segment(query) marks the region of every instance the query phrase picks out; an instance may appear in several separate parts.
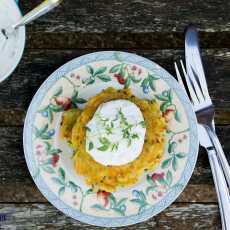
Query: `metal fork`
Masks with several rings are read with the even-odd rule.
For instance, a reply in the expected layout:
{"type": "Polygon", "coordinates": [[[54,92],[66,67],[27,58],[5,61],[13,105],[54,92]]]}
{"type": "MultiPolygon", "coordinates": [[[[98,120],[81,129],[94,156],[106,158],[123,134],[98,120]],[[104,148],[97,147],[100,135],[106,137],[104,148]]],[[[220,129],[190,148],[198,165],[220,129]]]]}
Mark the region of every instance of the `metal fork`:
{"type": "Polygon", "coordinates": [[[204,70],[201,57],[199,46],[199,39],[197,30],[194,25],[189,25],[186,30],[185,39],[186,68],[188,76],[189,76],[191,84],[195,92],[197,97],[193,97],[194,105],[196,111],[198,115],[201,123],[205,125],[208,132],[212,139],[216,149],[218,158],[219,159],[229,187],[230,189],[230,167],[224,153],[223,149],[215,132],[214,115],[214,107],[210,98],[204,70]]]}
{"type": "MultiPolygon", "coordinates": [[[[199,87],[198,83],[193,80],[188,76],[186,72],[182,61],[180,61],[183,73],[193,107],[197,117],[199,125],[198,126],[198,130],[200,145],[204,147],[207,151],[216,189],[219,205],[221,215],[222,225],[222,229],[226,230],[230,230],[230,196],[225,178],[217,157],[217,152],[212,139],[209,131],[210,127],[209,126],[212,122],[213,117],[214,113],[214,109],[210,98],[210,100],[205,101],[204,97],[200,93],[201,90],[197,92],[198,87],[199,87]]],[[[187,94],[186,88],[184,84],[177,65],[175,62],[175,68],[178,81],[187,94]]]]}

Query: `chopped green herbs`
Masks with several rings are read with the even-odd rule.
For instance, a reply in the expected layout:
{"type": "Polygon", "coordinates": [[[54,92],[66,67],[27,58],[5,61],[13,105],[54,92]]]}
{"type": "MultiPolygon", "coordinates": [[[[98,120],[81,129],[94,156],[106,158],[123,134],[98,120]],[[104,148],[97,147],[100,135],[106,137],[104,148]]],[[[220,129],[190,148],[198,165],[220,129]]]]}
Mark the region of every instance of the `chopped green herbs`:
{"type": "MultiPolygon", "coordinates": [[[[101,129],[99,128],[95,135],[94,136],[98,138],[100,144],[98,148],[96,148],[100,151],[104,152],[110,149],[112,151],[118,151],[120,141],[113,142],[111,139],[112,139],[112,135],[117,132],[121,132],[122,138],[121,136],[121,140],[124,139],[127,141],[127,146],[129,147],[135,139],[138,139],[139,137],[138,133],[134,132],[133,129],[139,125],[143,128],[147,127],[146,126],[145,121],[142,121],[136,124],[133,124],[129,123],[121,108],[120,108],[117,113],[115,119],[103,118],[100,113],[100,111],[96,113],[96,118],[99,125],[99,127],[102,127],[101,129]]],[[[94,146],[93,142],[90,142],[88,148],[90,150],[91,150],[95,147],[94,146]]],[[[87,131],[88,131],[92,132],[90,128],[86,126],[87,131]]]]}
{"type": "Polygon", "coordinates": [[[117,151],[118,149],[119,143],[113,143],[111,149],[111,151],[117,151]]]}
{"type": "Polygon", "coordinates": [[[127,122],[127,118],[124,115],[121,109],[119,109],[118,114],[118,115],[120,119],[120,125],[122,129],[122,134],[124,139],[127,139],[128,146],[130,146],[132,144],[132,140],[136,138],[140,138],[139,137],[137,133],[132,133],[132,128],[137,125],[130,124],[127,122]]]}
{"type": "Polygon", "coordinates": [[[95,147],[94,146],[93,142],[89,142],[89,150],[91,150],[95,147]]]}
{"type": "Polygon", "coordinates": [[[109,148],[111,144],[111,142],[105,137],[101,137],[103,138],[99,138],[99,143],[100,141],[101,145],[98,149],[98,150],[103,151],[107,151],[109,148]]]}

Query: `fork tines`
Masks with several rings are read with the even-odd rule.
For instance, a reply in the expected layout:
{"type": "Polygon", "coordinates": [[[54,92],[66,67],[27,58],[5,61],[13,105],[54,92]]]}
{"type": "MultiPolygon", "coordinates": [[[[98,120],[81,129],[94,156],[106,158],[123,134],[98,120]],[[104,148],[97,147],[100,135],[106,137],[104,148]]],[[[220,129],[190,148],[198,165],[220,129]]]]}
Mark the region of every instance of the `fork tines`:
{"type": "Polygon", "coordinates": [[[176,62],[174,63],[177,77],[179,83],[185,91],[186,93],[188,91],[191,101],[192,102],[194,106],[199,106],[202,102],[202,104],[205,103],[212,104],[211,101],[210,97],[206,92],[204,93],[200,84],[201,83],[197,81],[199,80],[193,76],[188,76],[188,74],[187,74],[182,60],[180,60],[180,64],[183,72],[184,78],[187,88],[187,91],[183,81],[183,79],[180,73],[177,65],[176,62]]]}

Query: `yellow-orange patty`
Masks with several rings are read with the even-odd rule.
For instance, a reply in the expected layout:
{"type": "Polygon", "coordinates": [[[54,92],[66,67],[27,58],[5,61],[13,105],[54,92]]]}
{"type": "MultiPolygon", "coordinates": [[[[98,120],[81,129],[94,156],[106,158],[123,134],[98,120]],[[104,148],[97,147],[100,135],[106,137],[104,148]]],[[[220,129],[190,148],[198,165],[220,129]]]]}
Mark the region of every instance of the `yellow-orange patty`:
{"type": "Polygon", "coordinates": [[[77,116],[75,124],[72,130],[72,135],[71,139],[72,145],[76,151],[74,158],[75,171],[86,178],[86,183],[92,186],[96,190],[102,190],[110,192],[114,191],[119,187],[123,187],[135,184],[144,171],[145,170],[152,170],[160,161],[162,157],[164,148],[165,140],[166,123],[164,118],[163,118],[158,105],[155,101],[150,101],[139,99],[133,95],[130,89],[117,90],[113,88],[108,88],[92,98],[87,102],[86,106],[79,116],[77,116]],[[137,159],[125,165],[117,166],[107,166],[97,163],[87,152],[85,147],[86,137],[86,125],[93,116],[98,106],[103,103],[115,99],[124,99],[129,100],[137,105],[142,112],[146,126],[145,142],[141,153],[137,159]]]}

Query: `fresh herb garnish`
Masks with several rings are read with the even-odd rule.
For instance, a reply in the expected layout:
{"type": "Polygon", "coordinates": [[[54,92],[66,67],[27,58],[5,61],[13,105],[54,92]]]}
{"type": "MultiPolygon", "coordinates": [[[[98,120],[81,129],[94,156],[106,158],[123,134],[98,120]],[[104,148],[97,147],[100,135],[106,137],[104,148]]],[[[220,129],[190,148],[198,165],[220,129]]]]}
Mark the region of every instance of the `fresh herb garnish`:
{"type": "MultiPolygon", "coordinates": [[[[99,140],[100,144],[98,148],[96,148],[100,151],[104,152],[110,149],[112,151],[117,151],[119,146],[119,141],[113,142],[111,137],[109,140],[109,136],[114,134],[114,131],[116,134],[116,130],[117,130],[121,131],[122,137],[121,141],[123,139],[124,139],[128,142],[127,143],[128,148],[132,143],[134,140],[139,138],[139,135],[133,131],[133,128],[138,126],[139,125],[144,128],[146,127],[145,121],[142,121],[138,123],[134,124],[129,123],[121,108],[117,111],[117,113],[115,119],[107,118],[103,118],[99,112],[97,112],[96,116],[97,122],[99,122],[101,129],[98,130],[96,135],[99,140]]],[[[88,148],[90,150],[94,148],[94,146],[93,142],[90,142],[88,148]]],[[[91,129],[90,128],[86,126],[87,131],[91,131],[91,129]]]]}
{"type": "Polygon", "coordinates": [[[106,134],[108,135],[113,134],[114,123],[111,121],[110,123],[105,125],[106,134]]]}
{"type": "Polygon", "coordinates": [[[129,124],[127,121],[127,119],[123,113],[121,109],[119,109],[118,113],[120,120],[120,125],[122,129],[122,132],[123,138],[127,139],[128,145],[129,147],[132,143],[132,140],[136,138],[140,138],[139,137],[137,133],[133,133],[131,132],[133,127],[135,126],[133,124],[129,124]]]}
{"type": "Polygon", "coordinates": [[[105,137],[101,137],[103,138],[99,138],[99,141],[102,145],[98,148],[98,150],[103,151],[107,151],[109,148],[111,144],[111,142],[105,137]]]}
{"type": "Polygon", "coordinates": [[[94,146],[93,142],[89,142],[89,146],[88,149],[91,150],[95,147],[94,146]]]}
{"type": "Polygon", "coordinates": [[[118,149],[119,143],[113,143],[111,149],[111,151],[117,151],[118,149]]]}
{"type": "Polygon", "coordinates": [[[134,139],[138,139],[139,137],[140,136],[136,133],[132,134],[131,138],[134,139]]]}

